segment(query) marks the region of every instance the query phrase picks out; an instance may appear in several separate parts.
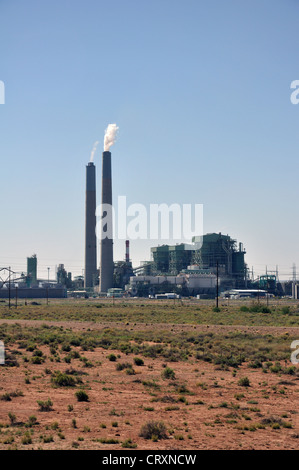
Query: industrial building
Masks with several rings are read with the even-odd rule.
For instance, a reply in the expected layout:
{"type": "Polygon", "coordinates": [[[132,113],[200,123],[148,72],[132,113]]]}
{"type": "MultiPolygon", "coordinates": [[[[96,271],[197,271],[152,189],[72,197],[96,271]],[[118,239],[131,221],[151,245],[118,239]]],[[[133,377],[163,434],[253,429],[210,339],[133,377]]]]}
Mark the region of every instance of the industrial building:
{"type": "Polygon", "coordinates": [[[59,264],[56,275],[57,281],[58,284],[65,287],[70,288],[72,288],[73,284],[72,279],[72,274],[71,272],[67,272],[64,266],[64,264],[59,264]]]}
{"type": "Polygon", "coordinates": [[[223,290],[233,288],[242,288],[247,287],[247,270],[245,262],[245,251],[242,243],[238,243],[228,235],[224,235],[220,233],[210,233],[199,237],[193,237],[191,245],[182,244],[157,246],[151,248],[152,261],[143,263],[141,267],[133,270],[136,276],[130,278],[130,282],[127,289],[130,294],[140,296],[161,294],[167,292],[174,292],[181,295],[193,296],[198,295],[205,297],[214,297],[216,293],[217,280],[218,276],[218,286],[223,290]]]}
{"type": "Polygon", "coordinates": [[[0,268],[0,299],[17,299],[22,299],[63,298],[67,297],[67,286],[72,284],[71,277],[71,273],[67,273],[63,264],[60,264],[57,270],[57,280],[53,281],[37,278],[37,255],[32,256],[27,258],[27,275],[22,272],[15,272],[10,268],[0,268]]]}
{"type": "Polygon", "coordinates": [[[65,287],[58,286],[56,287],[47,287],[28,288],[22,284],[17,285],[13,283],[11,285],[0,289],[0,299],[35,299],[58,298],[67,298],[67,291],[65,287]]]}
{"type": "Polygon", "coordinates": [[[125,286],[129,284],[130,280],[130,278],[135,275],[134,274],[132,263],[130,259],[129,250],[129,240],[126,240],[126,249],[125,260],[123,261],[118,261],[114,263],[114,276],[113,283],[115,288],[125,289],[125,286]]]}
{"type": "Polygon", "coordinates": [[[36,286],[37,282],[37,257],[34,253],[34,255],[30,257],[27,257],[27,277],[26,281],[27,283],[27,287],[29,287],[36,286]]]}
{"type": "Polygon", "coordinates": [[[158,294],[173,293],[183,296],[191,296],[200,295],[203,297],[213,297],[215,293],[217,279],[216,275],[211,273],[201,274],[195,274],[183,273],[177,276],[173,275],[143,276],[134,276],[130,278],[130,283],[127,289],[128,293],[133,296],[154,296],[158,294]]]}
{"type": "Polygon", "coordinates": [[[156,275],[162,274],[177,275],[180,273],[193,274],[216,274],[217,268],[220,277],[223,283],[227,283],[235,287],[244,287],[247,277],[245,259],[245,251],[242,243],[237,244],[236,240],[232,239],[229,235],[224,235],[220,233],[211,233],[198,237],[193,237],[192,241],[194,245],[194,249],[190,249],[190,245],[180,244],[171,246],[165,245],[151,248],[152,257],[151,270],[151,274],[156,275]]]}

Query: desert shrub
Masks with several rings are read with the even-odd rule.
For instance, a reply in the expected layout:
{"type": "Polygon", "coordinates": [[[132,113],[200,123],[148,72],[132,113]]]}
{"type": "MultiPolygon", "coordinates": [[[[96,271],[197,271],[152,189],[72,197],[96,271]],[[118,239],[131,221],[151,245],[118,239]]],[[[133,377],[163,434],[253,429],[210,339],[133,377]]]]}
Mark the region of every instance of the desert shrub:
{"type": "Polygon", "coordinates": [[[72,350],[69,355],[69,357],[71,357],[73,359],[79,359],[81,357],[78,351],[72,350]]]}
{"type": "Polygon", "coordinates": [[[48,435],[50,436],[44,436],[42,437],[43,443],[49,443],[54,441],[54,439],[52,435],[48,435]]]}
{"type": "Polygon", "coordinates": [[[185,384],[181,384],[183,385],[176,385],[176,392],[180,394],[190,394],[190,390],[187,388],[185,384]]]}
{"type": "Polygon", "coordinates": [[[174,379],[175,377],[175,373],[172,368],[167,367],[163,370],[162,375],[162,377],[165,379],[174,379]]]}
{"type": "Polygon", "coordinates": [[[231,355],[229,356],[219,356],[214,359],[214,363],[217,365],[221,365],[222,367],[226,366],[229,367],[238,368],[238,366],[240,366],[245,359],[245,357],[240,355],[238,358],[231,355]]]}
{"type": "Polygon", "coordinates": [[[40,401],[42,400],[37,401],[38,406],[39,404],[40,410],[41,411],[51,411],[52,409],[53,403],[50,398],[46,401],[40,401]]]}
{"type": "Polygon", "coordinates": [[[272,416],[268,416],[270,417],[264,418],[261,420],[261,424],[265,425],[269,425],[271,426],[275,425],[279,425],[279,426],[283,424],[283,422],[281,418],[279,418],[272,416]]]}
{"type": "Polygon", "coordinates": [[[117,358],[116,358],[115,354],[110,354],[108,357],[109,361],[114,362],[115,362],[117,358]]]}
{"type": "Polygon", "coordinates": [[[161,388],[159,387],[161,386],[154,381],[142,381],[142,385],[145,385],[143,386],[157,389],[161,388]]]}
{"type": "Polygon", "coordinates": [[[10,436],[8,436],[2,441],[4,445],[5,444],[12,444],[14,442],[14,438],[11,434],[10,436]]]}
{"type": "Polygon", "coordinates": [[[74,346],[80,346],[81,342],[82,341],[78,338],[72,338],[70,342],[71,345],[74,346]]]}
{"type": "Polygon", "coordinates": [[[13,427],[16,423],[16,415],[13,413],[9,412],[8,414],[10,421],[10,423],[13,427]]]}
{"type": "Polygon", "coordinates": [[[295,375],[296,373],[296,368],[295,366],[292,366],[285,368],[283,371],[284,374],[295,375]]]}
{"type": "Polygon", "coordinates": [[[58,430],[59,428],[59,423],[56,421],[52,423],[50,427],[52,430],[58,430]]]}
{"type": "Polygon", "coordinates": [[[42,364],[44,362],[44,358],[40,356],[33,356],[31,359],[32,364],[42,364]]]}
{"type": "Polygon", "coordinates": [[[11,401],[11,397],[9,393],[4,393],[0,398],[0,400],[5,401],[11,401]]]}
{"type": "Polygon", "coordinates": [[[81,390],[80,390],[75,393],[75,395],[76,397],[79,402],[85,401],[89,401],[89,399],[88,395],[85,391],[81,390]]]}
{"type": "Polygon", "coordinates": [[[165,424],[162,422],[154,421],[150,421],[145,424],[142,427],[140,431],[139,436],[144,438],[145,439],[151,439],[155,440],[160,439],[166,439],[167,437],[167,433],[165,424]]]}
{"type": "Polygon", "coordinates": [[[33,415],[31,415],[28,420],[28,424],[27,422],[28,427],[31,427],[37,424],[37,418],[33,415]]]}
{"type": "Polygon", "coordinates": [[[116,439],[110,438],[100,438],[99,441],[100,443],[107,444],[117,444],[120,442],[116,439]]]}
{"type": "Polygon", "coordinates": [[[271,309],[269,309],[269,308],[264,306],[264,307],[261,308],[261,313],[271,313],[271,309]]]}
{"type": "Polygon", "coordinates": [[[257,360],[251,361],[248,365],[248,367],[256,369],[257,368],[262,368],[263,366],[262,362],[260,360],[256,359],[257,360]]]}
{"type": "Polygon", "coordinates": [[[257,313],[271,313],[271,309],[270,309],[267,307],[258,303],[251,305],[250,310],[250,312],[257,313]]]}
{"type": "Polygon", "coordinates": [[[27,445],[32,444],[32,439],[30,434],[27,430],[27,432],[25,432],[24,436],[23,436],[21,441],[23,445],[27,445]]]}
{"type": "Polygon", "coordinates": [[[241,306],[240,309],[241,312],[249,312],[249,308],[246,306],[241,306]]]}
{"type": "Polygon", "coordinates": [[[137,446],[137,444],[132,442],[133,441],[129,438],[130,439],[126,439],[122,444],[122,448],[136,448],[137,446]]]}
{"type": "Polygon", "coordinates": [[[123,363],[118,363],[116,366],[116,370],[119,371],[126,369],[132,369],[132,364],[125,362],[123,363]]]}
{"type": "Polygon", "coordinates": [[[270,367],[270,371],[273,373],[277,373],[281,372],[282,368],[280,364],[281,363],[276,362],[275,365],[271,366],[270,367]]]}
{"type": "Polygon", "coordinates": [[[248,387],[250,386],[250,382],[248,378],[249,377],[245,377],[241,378],[238,382],[238,384],[239,386],[248,387]]]}
{"type": "Polygon", "coordinates": [[[57,372],[56,374],[52,376],[51,381],[54,386],[65,387],[73,387],[76,385],[76,381],[74,377],[61,372],[57,372]]]}
{"type": "Polygon", "coordinates": [[[41,357],[43,356],[43,352],[41,350],[37,349],[36,348],[33,352],[33,356],[37,357],[41,357]]]}
{"type": "Polygon", "coordinates": [[[134,360],[135,365],[139,366],[143,366],[144,364],[144,362],[141,358],[135,357],[134,360]]]}

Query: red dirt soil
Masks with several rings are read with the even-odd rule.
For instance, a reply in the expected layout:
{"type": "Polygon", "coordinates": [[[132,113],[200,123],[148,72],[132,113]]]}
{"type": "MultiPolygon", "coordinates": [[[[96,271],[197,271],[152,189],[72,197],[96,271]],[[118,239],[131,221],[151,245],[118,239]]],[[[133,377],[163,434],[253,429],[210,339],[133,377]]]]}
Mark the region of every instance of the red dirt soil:
{"type": "MultiPolygon", "coordinates": [[[[21,396],[12,396],[11,401],[0,400],[0,449],[16,448],[21,449],[83,449],[116,450],[123,449],[122,444],[129,439],[137,446],[136,450],[147,449],[151,450],[254,449],[298,449],[298,376],[266,374],[259,369],[248,368],[245,364],[238,368],[235,377],[232,369],[226,371],[220,370],[215,365],[191,358],[188,362],[172,362],[167,364],[175,373],[175,379],[163,379],[161,374],[165,369],[165,359],[143,358],[144,366],[134,365],[134,355],[126,355],[119,352],[97,348],[93,351],[83,351],[79,348],[72,348],[92,362],[93,367],[87,367],[78,359],[72,359],[71,363],[49,361],[49,346],[39,348],[47,356],[44,364],[25,363],[20,355],[19,367],[0,367],[0,397],[7,393],[22,391],[21,396]],[[80,386],[53,388],[50,372],[59,371],[65,372],[68,368],[85,373],[80,375],[89,398],[89,402],[78,402],[75,395],[80,386]],[[139,437],[141,427],[150,421],[162,421],[167,427],[167,438],[155,441],[139,437]],[[116,364],[125,362],[132,363],[135,375],[128,375],[125,370],[116,371],[116,364]],[[53,411],[40,411],[37,400],[47,401],[49,397],[53,403],[53,411]],[[249,378],[250,387],[238,386],[239,379],[245,376],[249,378]],[[29,428],[24,425],[33,414],[37,419],[37,424],[29,428]],[[32,432],[30,444],[21,443],[27,431],[32,432]],[[12,426],[8,414],[13,413],[16,417],[16,423],[12,426]],[[113,444],[103,443],[100,439],[112,439],[119,442],[113,444]],[[113,353],[118,357],[116,362],[110,361],[107,357],[113,353]],[[45,442],[44,436],[52,436],[53,442],[45,442]],[[30,383],[25,383],[26,376],[30,379],[30,383]],[[153,387],[155,381],[160,387],[153,387]],[[74,410],[67,410],[71,404],[74,410]],[[277,424],[272,427],[274,420],[277,424]]],[[[75,329],[102,328],[106,325],[63,322],[54,325],[75,329]]],[[[18,321],[19,324],[38,326],[38,322],[18,321]]],[[[291,333],[292,328],[280,328],[280,334],[287,330],[291,333]]],[[[23,350],[22,354],[30,358],[32,353],[23,350]]],[[[200,325],[195,329],[206,329],[205,325],[200,325]]],[[[275,329],[271,328],[271,333],[275,335],[275,329]]],[[[254,328],[258,332],[264,328],[254,328]]]]}

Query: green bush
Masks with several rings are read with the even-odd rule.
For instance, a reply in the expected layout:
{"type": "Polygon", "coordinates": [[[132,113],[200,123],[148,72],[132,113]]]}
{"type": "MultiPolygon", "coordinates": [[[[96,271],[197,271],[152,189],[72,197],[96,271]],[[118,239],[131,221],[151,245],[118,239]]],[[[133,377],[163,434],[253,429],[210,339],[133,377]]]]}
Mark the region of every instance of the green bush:
{"type": "Polygon", "coordinates": [[[241,306],[240,309],[241,312],[249,312],[249,308],[246,306],[241,306]]]}
{"type": "Polygon", "coordinates": [[[37,424],[37,418],[33,415],[31,415],[28,420],[28,427],[31,427],[37,424]]]}
{"type": "Polygon", "coordinates": [[[80,390],[75,393],[75,395],[76,397],[79,402],[85,401],[89,401],[89,399],[88,395],[85,391],[81,390],[80,390]]]}
{"type": "Polygon", "coordinates": [[[122,444],[122,448],[136,448],[137,446],[137,444],[133,443],[131,439],[129,438],[130,439],[126,439],[122,444]]]}
{"type": "Polygon", "coordinates": [[[74,377],[71,376],[61,372],[57,372],[56,374],[52,376],[51,381],[53,385],[61,387],[73,387],[76,385],[76,381],[74,377]]]}
{"type": "Polygon", "coordinates": [[[117,371],[121,371],[125,369],[129,369],[132,368],[132,364],[126,362],[124,363],[119,363],[116,365],[116,369],[117,371]]]}
{"type": "Polygon", "coordinates": [[[134,360],[135,365],[139,366],[143,366],[144,364],[144,362],[141,358],[135,357],[134,360]]]}
{"type": "Polygon", "coordinates": [[[239,386],[248,387],[250,386],[250,382],[248,378],[249,377],[245,377],[241,378],[238,382],[238,384],[239,386]]]}
{"type": "Polygon", "coordinates": [[[167,367],[163,370],[162,375],[162,377],[165,379],[172,379],[172,381],[175,377],[175,373],[172,368],[167,367]]]}
{"type": "Polygon", "coordinates": [[[0,398],[0,400],[5,401],[11,401],[11,397],[9,393],[4,393],[0,398]]]}
{"type": "Polygon", "coordinates": [[[52,409],[53,403],[50,399],[50,398],[46,401],[40,401],[42,400],[37,401],[38,404],[40,408],[40,411],[51,411],[52,409]]]}
{"type": "Polygon", "coordinates": [[[115,354],[110,354],[108,357],[109,361],[115,362],[117,358],[116,358],[115,354]]]}
{"type": "Polygon", "coordinates": [[[27,445],[32,444],[32,439],[30,434],[27,430],[22,438],[22,441],[21,441],[23,445],[27,445]]]}
{"type": "Polygon", "coordinates": [[[151,421],[150,421],[145,424],[142,427],[140,431],[139,436],[144,438],[145,439],[150,439],[154,440],[161,439],[166,439],[167,437],[167,433],[165,424],[163,422],[151,421]]]}
{"type": "Polygon", "coordinates": [[[33,356],[31,359],[32,364],[42,364],[44,362],[44,358],[39,356],[33,356]]]}

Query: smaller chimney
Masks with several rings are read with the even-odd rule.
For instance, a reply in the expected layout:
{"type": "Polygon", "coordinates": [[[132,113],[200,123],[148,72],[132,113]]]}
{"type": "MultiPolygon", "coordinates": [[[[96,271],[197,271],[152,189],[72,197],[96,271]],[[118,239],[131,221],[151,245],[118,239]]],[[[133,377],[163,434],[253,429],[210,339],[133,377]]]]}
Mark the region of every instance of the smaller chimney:
{"type": "Polygon", "coordinates": [[[126,256],[125,258],[126,264],[129,264],[130,260],[129,251],[129,240],[126,240],[126,256]]]}

